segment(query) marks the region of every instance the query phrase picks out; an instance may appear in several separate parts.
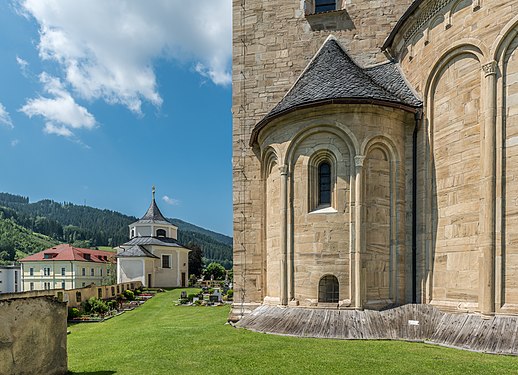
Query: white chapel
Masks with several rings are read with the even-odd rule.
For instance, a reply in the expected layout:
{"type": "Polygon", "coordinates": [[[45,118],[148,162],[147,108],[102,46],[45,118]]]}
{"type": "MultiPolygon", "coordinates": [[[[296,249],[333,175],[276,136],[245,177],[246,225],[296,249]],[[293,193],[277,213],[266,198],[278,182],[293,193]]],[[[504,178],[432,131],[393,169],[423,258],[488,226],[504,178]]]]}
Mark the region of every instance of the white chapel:
{"type": "Polygon", "coordinates": [[[155,201],[155,187],[152,191],[152,201],[145,215],[139,220],[129,225],[130,240],[119,247],[117,253],[117,271],[118,283],[141,281],[145,287],[187,287],[188,269],[188,256],[189,250],[177,241],[177,227],[168,221],[161,213],[155,201]]]}

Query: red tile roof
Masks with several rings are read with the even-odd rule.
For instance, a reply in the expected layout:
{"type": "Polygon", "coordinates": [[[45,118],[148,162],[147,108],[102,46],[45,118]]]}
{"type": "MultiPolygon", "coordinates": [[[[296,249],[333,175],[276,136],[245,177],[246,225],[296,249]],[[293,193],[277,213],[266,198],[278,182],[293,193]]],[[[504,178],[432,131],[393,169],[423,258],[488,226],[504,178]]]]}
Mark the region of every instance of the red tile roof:
{"type": "Polygon", "coordinates": [[[20,262],[39,261],[86,261],[98,263],[115,263],[115,253],[106,251],[86,249],[73,247],[68,244],[61,244],[56,246],[31,255],[20,260],[20,262]]]}

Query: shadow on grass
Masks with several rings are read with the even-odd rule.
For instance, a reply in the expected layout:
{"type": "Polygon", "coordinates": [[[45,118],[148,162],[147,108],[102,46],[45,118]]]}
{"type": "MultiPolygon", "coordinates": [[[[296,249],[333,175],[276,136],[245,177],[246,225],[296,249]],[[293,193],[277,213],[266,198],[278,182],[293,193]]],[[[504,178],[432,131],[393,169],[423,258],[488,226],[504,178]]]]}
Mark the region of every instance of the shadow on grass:
{"type": "Polygon", "coordinates": [[[109,371],[104,371],[86,372],[76,372],[68,371],[67,375],[111,375],[116,374],[116,371],[108,370],[109,371]]]}

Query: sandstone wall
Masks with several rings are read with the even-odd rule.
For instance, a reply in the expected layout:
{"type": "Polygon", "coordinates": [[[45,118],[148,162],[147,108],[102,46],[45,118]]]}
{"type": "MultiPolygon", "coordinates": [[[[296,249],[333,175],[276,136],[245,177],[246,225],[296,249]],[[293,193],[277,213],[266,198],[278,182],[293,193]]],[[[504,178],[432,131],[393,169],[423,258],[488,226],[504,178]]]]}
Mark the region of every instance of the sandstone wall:
{"type": "MultiPolygon", "coordinates": [[[[265,270],[264,245],[266,238],[263,230],[264,224],[265,199],[261,168],[257,155],[248,145],[251,131],[257,122],[268,113],[290,88],[330,33],[336,36],[355,60],[362,65],[372,65],[385,59],[379,48],[392,28],[411,2],[411,0],[362,1],[356,0],[342,1],[344,9],[329,16],[319,15],[305,17],[304,0],[233,0],[233,164],[234,242],[234,272],[237,302],[251,302],[258,303],[266,296],[264,276],[265,270]]],[[[268,237],[271,243],[275,237],[268,237]]]]}
{"type": "Polygon", "coordinates": [[[265,227],[266,242],[262,248],[265,264],[261,276],[266,287],[264,302],[276,304],[280,303],[282,280],[282,250],[280,240],[282,228],[281,179],[279,165],[289,165],[287,189],[288,296],[290,303],[305,306],[317,305],[319,297],[319,281],[326,275],[334,275],[339,283],[339,305],[350,308],[359,298],[358,304],[377,308],[409,300],[409,288],[406,284],[406,263],[410,258],[410,248],[406,247],[406,197],[411,186],[406,185],[405,165],[408,127],[413,125],[413,116],[401,110],[370,105],[329,105],[310,109],[300,110],[273,121],[260,135],[257,153],[266,174],[263,186],[266,198],[265,227]],[[331,206],[323,209],[315,203],[317,177],[315,169],[323,159],[331,165],[331,206]],[[364,175],[357,180],[358,165],[354,158],[358,155],[365,155],[364,175]],[[365,203],[361,209],[354,191],[358,189],[362,191],[360,201],[365,203]],[[355,262],[356,252],[361,248],[361,261],[355,262]],[[355,214],[361,210],[360,222],[355,214]],[[357,272],[360,278],[354,281],[357,272]]]}
{"type": "Polygon", "coordinates": [[[388,50],[401,64],[407,78],[425,101],[425,117],[419,136],[419,250],[420,256],[419,270],[422,301],[436,303],[440,306],[487,312],[518,312],[518,256],[516,194],[514,179],[517,174],[516,153],[518,149],[516,116],[518,105],[517,95],[518,87],[516,54],[518,21],[516,0],[462,0],[458,1],[436,0],[425,0],[401,27],[388,50]]]}
{"type": "Polygon", "coordinates": [[[66,303],[60,302],[52,297],[31,297],[33,298],[0,299],[0,375],[6,375],[63,374],[67,374],[67,312],[66,303]]]}

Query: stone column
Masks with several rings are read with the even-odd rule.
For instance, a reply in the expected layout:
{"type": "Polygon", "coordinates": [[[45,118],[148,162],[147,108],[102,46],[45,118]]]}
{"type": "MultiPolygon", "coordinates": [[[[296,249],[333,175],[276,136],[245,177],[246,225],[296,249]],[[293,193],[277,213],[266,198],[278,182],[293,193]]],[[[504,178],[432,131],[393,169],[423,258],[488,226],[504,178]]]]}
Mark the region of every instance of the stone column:
{"type": "Polygon", "coordinates": [[[496,219],[495,215],[496,173],[496,76],[497,63],[494,60],[482,66],[485,77],[485,95],[483,135],[482,154],[482,173],[480,219],[480,250],[479,265],[480,275],[479,286],[480,290],[479,297],[479,308],[482,313],[487,314],[493,314],[495,311],[495,292],[494,287],[495,269],[495,235],[496,219]]]}
{"type": "Polygon", "coordinates": [[[288,238],[287,234],[288,228],[288,196],[287,192],[288,184],[288,166],[286,165],[279,166],[281,178],[281,213],[280,217],[281,225],[280,242],[282,259],[281,257],[281,268],[280,272],[281,280],[280,301],[281,305],[288,305],[288,247],[288,238]]]}
{"type": "Polygon", "coordinates": [[[355,181],[355,242],[354,273],[355,271],[354,280],[355,287],[354,294],[354,306],[357,310],[363,308],[363,300],[362,291],[363,287],[362,272],[362,265],[361,258],[363,243],[363,174],[363,164],[366,156],[354,156],[356,174],[355,181]]]}

